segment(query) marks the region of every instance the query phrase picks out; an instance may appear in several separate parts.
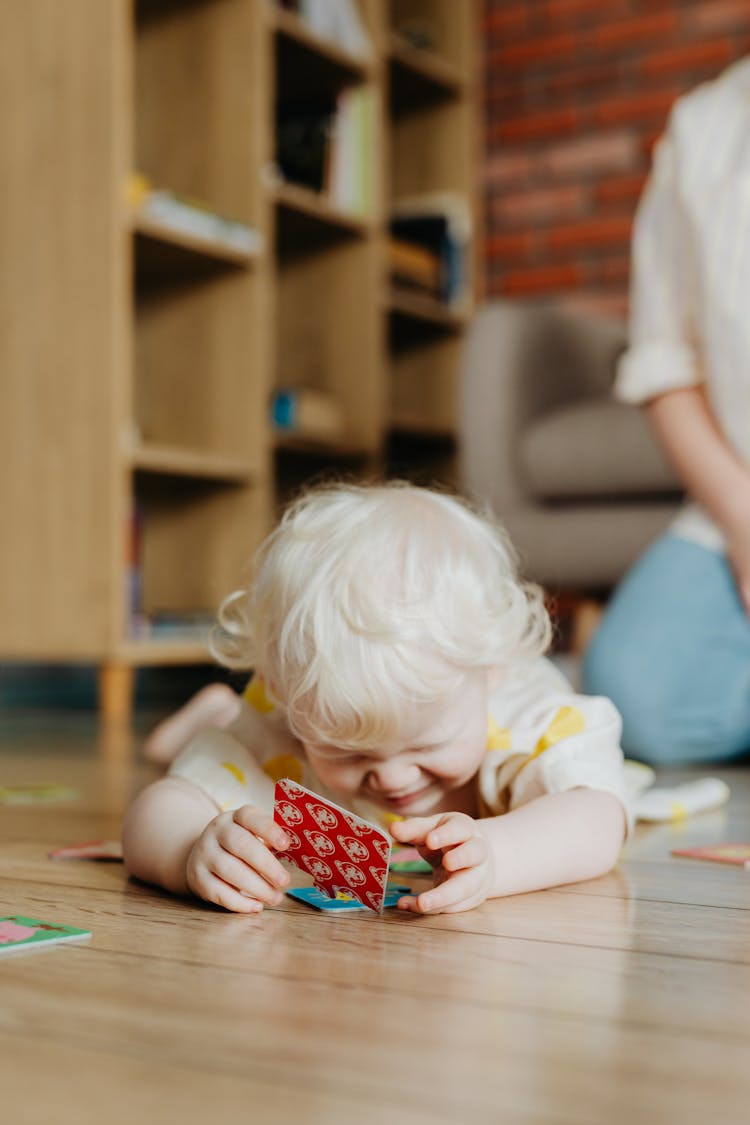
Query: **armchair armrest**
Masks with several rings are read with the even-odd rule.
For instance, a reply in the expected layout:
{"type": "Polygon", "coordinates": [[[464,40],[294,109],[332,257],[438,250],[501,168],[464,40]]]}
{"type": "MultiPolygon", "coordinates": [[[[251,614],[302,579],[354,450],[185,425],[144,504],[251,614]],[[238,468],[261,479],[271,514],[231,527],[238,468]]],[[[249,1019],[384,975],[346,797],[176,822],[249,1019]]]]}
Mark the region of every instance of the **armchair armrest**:
{"type": "Polygon", "coordinates": [[[549,410],[576,400],[609,396],[619,354],[625,349],[627,336],[624,322],[569,312],[551,305],[496,301],[483,306],[473,321],[465,348],[459,394],[459,460],[462,483],[476,500],[487,503],[502,517],[505,513],[524,506],[528,496],[518,464],[517,451],[519,439],[530,422],[549,410]]]}

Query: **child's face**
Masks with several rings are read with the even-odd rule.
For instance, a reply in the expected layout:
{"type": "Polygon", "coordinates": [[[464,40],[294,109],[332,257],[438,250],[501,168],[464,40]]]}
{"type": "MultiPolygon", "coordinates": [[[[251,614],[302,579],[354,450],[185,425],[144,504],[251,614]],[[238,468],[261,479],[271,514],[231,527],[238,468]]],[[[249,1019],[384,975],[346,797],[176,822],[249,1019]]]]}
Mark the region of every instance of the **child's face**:
{"type": "Polygon", "coordinates": [[[465,787],[476,774],[486,750],[488,709],[488,676],[483,670],[469,675],[461,690],[448,703],[406,706],[398,735],[388,743],[363,751],[304,742],[311,765],[322,782],[337,794],[366,799],[400,816],[424,815],[452,808],[450,794],[465,787]]]}

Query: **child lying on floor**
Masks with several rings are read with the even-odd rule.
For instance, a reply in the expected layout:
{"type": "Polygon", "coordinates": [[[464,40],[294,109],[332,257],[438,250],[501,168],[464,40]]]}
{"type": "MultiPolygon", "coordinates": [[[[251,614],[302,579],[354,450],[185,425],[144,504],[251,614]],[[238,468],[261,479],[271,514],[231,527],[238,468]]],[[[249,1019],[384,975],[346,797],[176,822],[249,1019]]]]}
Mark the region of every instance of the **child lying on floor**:
{"type": "Polygon", "coordinates": [[[272,818],[274,780],[287,776],[372,820],[384,816],[397,843],[416,845],[434,867],[434,886],[416,896],[402,896],[398,907],[424,914],[468,910],[490,898],[592,878],[615,865],[630,819],[623,774],[619,714],[606,698],[577,696],[543,655],[551,632],[539,589],[519,579],[510,545],[500,527],[456,498],[401,483],[379,486],[338,485],[310,491],[290,507],[257,556],[253,581],[227,598],[220,611],[215,651],[229,668],[255,671],[243,698],[220,686],[208,689],[158,730],[150,742],[151,756],[172,760],[167,775],[139,794],[127,815],[122,843],[130,874],[178,893],[195,895],[233,911],[251,913],[279,903],[290,876],[271,850],[283,852],[289,840],[272,818]]]}

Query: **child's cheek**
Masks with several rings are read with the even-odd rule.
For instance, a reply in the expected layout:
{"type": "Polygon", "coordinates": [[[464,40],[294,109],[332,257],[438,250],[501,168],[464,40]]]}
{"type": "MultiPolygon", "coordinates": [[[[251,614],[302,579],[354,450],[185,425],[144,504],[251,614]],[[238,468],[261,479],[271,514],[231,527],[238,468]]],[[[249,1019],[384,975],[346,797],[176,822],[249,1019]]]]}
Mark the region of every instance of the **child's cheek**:
{"type": "Polygon", "coordinates": [[[347,767],[343,767],[339,770],[338,775],[332,785],[336,787],[340,793],[346,794],[351,796],[357,794],[360,790],[364,781],[366,770],[357,765],[352,765],[347,767]]]}
{"type": "Polygon", "coordinates": [[[355,792],[359,785],[359,774],[360,772],[356,766],[337,764],[332,768],[329,783],[332,787],[340,792],[349,793],[355,792]]]}
{"type": "Polygon", "coordinates": [[[351,776],[354,771],[348,766],[340,763],[312,758],[311,763],[315,772],[322,782],[335,791],[349,792],[353,790],[351,776]]]}

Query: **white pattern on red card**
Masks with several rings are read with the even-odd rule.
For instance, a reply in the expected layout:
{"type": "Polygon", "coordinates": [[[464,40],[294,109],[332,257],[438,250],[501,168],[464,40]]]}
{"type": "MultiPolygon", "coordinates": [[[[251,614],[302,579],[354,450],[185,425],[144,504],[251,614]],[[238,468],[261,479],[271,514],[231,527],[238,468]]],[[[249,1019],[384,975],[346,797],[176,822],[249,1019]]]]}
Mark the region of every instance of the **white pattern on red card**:
{"type": "Polygon", "coordinates": [[[382,912],[391,851],[391,839],[382,828],[363,819],[286,777],[276,783],[273,819],[289,834],[290,849],[276,854],[312,876],[316,887],[333,899],[343,891],[363,906],[378,912],[382,912]]]}

